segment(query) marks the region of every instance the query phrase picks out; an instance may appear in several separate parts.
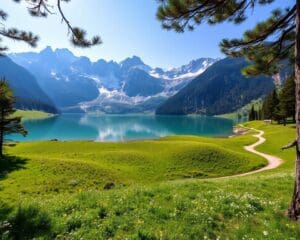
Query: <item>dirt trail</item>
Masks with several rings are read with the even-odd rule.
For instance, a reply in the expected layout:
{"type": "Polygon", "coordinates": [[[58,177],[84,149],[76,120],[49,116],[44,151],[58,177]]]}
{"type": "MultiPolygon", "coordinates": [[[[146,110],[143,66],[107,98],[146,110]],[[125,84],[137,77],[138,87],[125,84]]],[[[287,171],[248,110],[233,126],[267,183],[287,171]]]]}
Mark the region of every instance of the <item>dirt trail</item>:
{"type": "Polygon", "coordinates": [[[244,146],[244,149],[249,152],[253,153],[260,156],[264,158],[268,161],[268,163],[265,167],[252,171],[240,174],[230,176],[222,177],[220,178],[227,178],[236,177],[245,176],[269,170],[274,169],[281,165],[283,161],[282,159],[275,156],[270,155],[260,152],[254,149],[259,145],[260,145],[266,141],[266,139],[262,136],[264,135],[264,131],[259,130],[252,128],[249,130],[253,130],[259,133],[252,136],[258,138],[258,141],[253,144],[248,146],[244,146]]]}
{"type": "MultiPolygon", "coordinates": [[[[252,136],[258,138],[258,141],[253,144],[248,146],[244,146],[244,149],[249,152],[253,153],[260,156],[264,158],[268,161],[268,164],[264,167],[259,169],[244,173],[233,175],[221,177],[212,178],[200,179],[194,179],[196,178],[190,179],[182,179],[170,181],[171,182],[182,182],[210,180],[227,179],[239,177],[246,176],[265,171],[277,168],[278,167],[283,163],[283,160],[280,158],[257,151],[255,148],[256,147],[265,142],[267,140],[262,136],[264,135],[264,131],[259,130],[252,128],[246,128],[257,132],[259,133],[252,136]]],[[[245,127],[241,125],[241,127],[245,128],[247,127],[245,127]]]]}

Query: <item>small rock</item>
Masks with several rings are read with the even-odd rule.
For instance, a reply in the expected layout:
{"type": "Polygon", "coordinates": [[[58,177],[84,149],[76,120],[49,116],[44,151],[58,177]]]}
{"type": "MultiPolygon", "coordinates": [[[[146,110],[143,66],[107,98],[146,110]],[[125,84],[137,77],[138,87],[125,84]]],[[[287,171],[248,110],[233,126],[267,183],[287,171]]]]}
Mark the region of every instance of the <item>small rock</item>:
{"type": "Polygon", "coordinates": [[[104,187],[105,190],[109,190],[114,188],[115,186],[116,185],[112,182],[109,182],[105,184],[104,187]]]}

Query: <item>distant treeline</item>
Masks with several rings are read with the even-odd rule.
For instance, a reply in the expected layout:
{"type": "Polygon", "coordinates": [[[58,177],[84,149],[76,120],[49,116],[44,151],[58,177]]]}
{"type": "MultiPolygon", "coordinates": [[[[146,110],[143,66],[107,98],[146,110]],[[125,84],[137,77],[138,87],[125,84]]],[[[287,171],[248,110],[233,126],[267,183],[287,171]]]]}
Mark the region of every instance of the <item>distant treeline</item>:
{"type": "Polygon", "coordinates": [[[271,93],[266,96],[263,102],[262,106],[257,109],[252,105],[251,109],[249,113],[249,121],[258,120],[268,119],[276,121],[279,123],[286,123],[288,118],[295,122],[295,83],[293,77],[289,77],[286,81],[284,85],[281,89],[273,89],[271,93]]]}
{"type": "Polygon", "coordinates": [[[15,109],[16,108],[22,110],[37,110],[46,112],[51,113],[58,113],[58,112],[57,108],[52,105],[39,101],[35,99],[26,99],[18,97],[16,97],[15,109]]]}

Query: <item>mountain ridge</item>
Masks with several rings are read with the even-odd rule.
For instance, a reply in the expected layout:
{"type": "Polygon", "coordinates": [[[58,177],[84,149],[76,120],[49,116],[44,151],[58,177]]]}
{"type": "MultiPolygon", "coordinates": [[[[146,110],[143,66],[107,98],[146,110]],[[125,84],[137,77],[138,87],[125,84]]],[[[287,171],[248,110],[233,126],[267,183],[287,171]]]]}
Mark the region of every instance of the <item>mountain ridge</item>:
{"type": "Polygon", "coordinates": [[[251,101],[269,93],[274,87],[274,83],[272,78],[263,76],[247,78],[241,74],[241,70],[249,64],[244,58],[225,58],[212,65],[202,74],[197,77],[186,86],[156,109],[156,114],[161,115],[182,115],[198,113],[209,115],[214,115],[223,114],[234,111],[243,106],[251,101]]]}
{"type": "Polygon", "coordinates": [[[40,87],[37,82],[35,77],[24,68],[20,66],[15,63],[9,58],[3,55],[0,59],[0,68],[1,78],[4,78],[12,89],[16,98],[16,102],[15,106],[20,109],[29,109],[42,110],[53,113],[58,112],[53,103],[44,91],[40,87]]]}
{"type": "Polygon", "coordinates": [[[196,75],[200,74],[209,66],[216,62],[216,59],[208,58],[200,58],[180,67],[166,70],[159,68],[153,68],[143,62],[139,57],[135,56],[129,57],[118,63],[114,61],[108,61],[101,59],[93,62],[88,57],[76,57],[69,49],[57,49],[53,50],[50,46],[38,53],[16,53],[9,55],[16,63],[22,66],[32,73],[37,79],[41,87],[50,97],[55,104],[63,111],[84,111],[98,111],[106,113],[127,113],[136,112],[153,111],[169,97],[173,95],[193,79],[196,75]]]}

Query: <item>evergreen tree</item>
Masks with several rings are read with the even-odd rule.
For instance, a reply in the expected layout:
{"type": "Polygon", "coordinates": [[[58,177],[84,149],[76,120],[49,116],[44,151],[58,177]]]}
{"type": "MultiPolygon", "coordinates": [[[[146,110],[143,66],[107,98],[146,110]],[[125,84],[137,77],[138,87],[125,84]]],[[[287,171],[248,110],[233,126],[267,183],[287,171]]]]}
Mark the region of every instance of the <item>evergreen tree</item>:
{"type": "Polygon", "coordinates": [[[258,110],[258,119],[256,120],[263,120],[263,116],[262,109],[261,106],[258,110]]]}
{"type": "Polygon", "coordinates": [[[249,113],[249,121],[257,120],[256,119],[256,113],[254,107],[254,106],[253,104],[249,113]]]}
{"type": "MultiPolygon", "coordinates": [[[[297,152],[295,189],[288,213],[289,217],[295,220],[300,220],[300,1],[298,0],[290,3],[290,7],[283,9],[277,9],[272,12],[271,16],[264,21],[259,23],[251,30],[245,32],[243,38],[230,40],[226,39],[221,42],[221,49],[228,56],[237,57],[244,56],[253,63],[242,71],[246,75],[258,75],[263,74],[272,75],[280,70],[283,60],[289,60],[294,63],[295,68],[296,96],[296,104],[297,139],[286,147],[296,146],[297,152]]],[[[198,25],[203,23],[214,24],[220,23],[228,21],[238,24],[246,20],[249,13],[255,10],[256,5],[264,5],[272,3],[275,0],[235,0],[229,1],[221,0],[193,0],[189,1],[177,0],[159,0],[160,4],[157,13],[158,19],[162,22],[162,26],[170,31],[172,29],[178,32],[182,32],[186,30],[192,30],[198,25]]]]}
{"type": "Polygon", "coordinates": [[[269,96],[266,96],[263,102],[262,108],[263,116],[264,119],[271,119],[270,100],[271,102],[271,94],[267,95],[269,96]]]}
{"type": "Polygon", "coordinates": [[[294,79],[293,77],[289,77],[286,81],[281,91],[279,96],[280,104],[280,114],[284,120],[285,119],[291,117],[292,117],[294,122],[295,122],[295,116],[296,112],[295,105],[295,84],[294,79]]]}
{"type": "Polygon", "coordinates": [[[270,108],[271,112],[271,119],[274,120],[279,121],[281,118],[279,112],[280,114],[279,102],[278,93],[277,95],[277,91],[278,90],[274,89],[271,94],[270,108]]]}
{"type": "Polygon", "coordinates": [[[8,134],[15,133],[19,133],[25,136],[27,132],[24,128],[21,122],[21,118],[19,117],[11,117],[15,110],[13,106],[15,101],[12,91],[9,87],[7,82],[4,80],[0,80],[0,157],[3,156],[3,152],[4,136],[8,134]]]}
{"type": "Polygon", "coordinates": [[[265,99],[263,103],[263,114],[265,119],[269,119],[277,121],[281,120],[280,110],[279,105],[280,104],[278,96],[276,89],[274,89],[265,99]]]}

